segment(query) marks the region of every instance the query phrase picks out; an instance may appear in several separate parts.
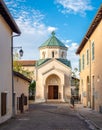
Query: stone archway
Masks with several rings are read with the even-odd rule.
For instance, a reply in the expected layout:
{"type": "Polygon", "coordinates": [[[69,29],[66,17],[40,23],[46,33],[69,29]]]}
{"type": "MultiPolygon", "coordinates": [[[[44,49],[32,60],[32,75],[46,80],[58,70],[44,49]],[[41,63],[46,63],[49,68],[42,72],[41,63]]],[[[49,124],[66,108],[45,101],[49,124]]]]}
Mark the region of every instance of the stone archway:
{"type": "Polygon", "coordinates": [[[53,74],[49,76],[48,76],[46,80],[46,89],[47,95],[47,99],[60,99],[61,92],[60,91],[61,82],[59,77],[57,75],[53,74]]]}

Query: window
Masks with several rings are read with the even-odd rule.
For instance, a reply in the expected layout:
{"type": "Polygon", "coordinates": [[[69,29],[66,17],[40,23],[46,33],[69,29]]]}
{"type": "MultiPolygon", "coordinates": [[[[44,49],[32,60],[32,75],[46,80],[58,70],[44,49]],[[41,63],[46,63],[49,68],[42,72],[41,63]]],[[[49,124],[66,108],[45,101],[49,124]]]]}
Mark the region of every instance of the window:
{"type": "Polygon", "coordinates": [[[64,58],[64,52],[62,52],[61,57],[64,58]]]}
{"type": "Polygon", "coordinates": [[[19,110],[19,97],[17,97],[17,110],[19,110]]]}
{"type": "Polygon", "coordinates": [[[89,63],[89,50],[87,50],[87,66],[89,63]]]}
{"type": "Polygon", "coordinates": [[[24,105],[27,105],[27,96],[24,96],[24,105]]]}
{"type": "Polygon", "coordinates": [[[94,60],[94,41],[92,44],[92,60],[94,60]]]}
{"type": "Polygon", "coordinates": [[[7,106],[6,107],[7,101],[6,103],[7,97],[7,93],[2,92],[1,95],[1,116],[4,116],[6,114],[6,110],[7,106]]]}
{"type": "Polygon", "coordinates": [[[79,59],[79,72],[81,72],[81,59],[79,59]]]}
{"type": "Polygon", "coordinates": [[[92,76],[92,82],[93,94],[94,96],[94,78],[96,77],[92,76]]]}
{"type": "Polygon", "coordinates": [[[45,52],[42,52],[42,57],[44,60],[45,56],[45,52]]]}
{"type": "Polygon", "coordinates": [[[52,51],[52,58],[54,58],[54,51],[52,51]]]}
{"type": "Polygon", "coordinates": [[[82,69],[84,69],[84,61],[85,63],[84,58],[84,53],[82,56],[82,69]]]}

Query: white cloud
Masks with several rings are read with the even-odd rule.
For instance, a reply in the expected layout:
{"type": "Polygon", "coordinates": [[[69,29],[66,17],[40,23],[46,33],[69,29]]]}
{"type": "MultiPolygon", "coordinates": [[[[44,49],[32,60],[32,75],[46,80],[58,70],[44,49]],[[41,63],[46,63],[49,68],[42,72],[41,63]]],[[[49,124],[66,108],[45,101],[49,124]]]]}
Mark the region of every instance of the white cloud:
{"type": "Polygon", "coordinates": [[[49,33],[50,32],[57,30],[57,28],[49,26],[48,29],[49,33]]]}
{"type": "Polygon", "coordinates": [[[38,10],[33,9],[25,4],[26,1],[24,0],[11,0],[9,3],[9,0],[5,0],[8,7],[9,7],[10,11],[15,19],[16,22],[21,31],[21,36],[19,37],[15,37],[14,40],[14,46],[22,46],[24,51],[24,54],[23,59],[39,59],[39,52],[38,48],[49,36],[49,34],[57,29],[56,27],[48,26],[44,24],[43,20],[45,17],[45,15],[43,14],[38,10]]]}
{"type": "Polygon", "coordinates": [[[59,10],[63,13],[65,14],[70,13],[75,13],[73,14],[80,13],[82,15],[83,15],[87,14],[85,12],[88,10],[92,10],[93,8],[91,5],[91,1],[89,0],[55,0],[55,2],[59,5],[61,6],[58,6],[59,10]]]}
{"type": "MultiPolygon", "coordinates": [[[[42,22],[45,16],[38,10],[32,9],[29,7],[21,6],[19,2],[21,0],[12,0],[9,2],[15,3],[13,4],[12,4],[8,2],[8,6],[11,11],[11,12],[15,18],[16,21],[22,33],[20,37],[15,37],[14,40],[14,46],[22,46],[22,47],[24,51],[24,57],[23,55],[22,59],[39,59],[39,52],[38,47],[44,42],[48,39],[50,33],[58,29],[56,27],[48,26],[47,26],[42,22]]],[[[63,39],[63,43],[65,43],[67,45],[68,49],[68,58],[71,62],[73,70],[76,66],[78,69],[78,56],[76,56],[75,52],[78,46],[78,44],[74,42],[71,41],[73,40],[68,40],[64,41],[63,39]]],[[[5,0],[7,1],[9,0],[5,0]]]]}

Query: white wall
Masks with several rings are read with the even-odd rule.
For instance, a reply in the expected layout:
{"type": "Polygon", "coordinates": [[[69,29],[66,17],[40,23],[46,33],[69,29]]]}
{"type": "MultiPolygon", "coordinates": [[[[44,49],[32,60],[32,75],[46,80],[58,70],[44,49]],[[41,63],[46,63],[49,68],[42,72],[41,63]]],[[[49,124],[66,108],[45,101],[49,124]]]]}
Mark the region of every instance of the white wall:
{"type": "Polygon", "coordinates": [[[28,92],[29,82],[25,80],[24,80],[21,78],[17,76],[14,76],[14,86],[15,100],[15,106],[16,114],[20,112],[21,111],[17,110],[17,97],[21,97],[22,92],[26,97],[27,95],[27,102],[28,104],[26,105],[24,107],[24,111],[27,110],[28,110],[29,106],[28,107],[29,102],[28,101],[28,94],[29,90],[28,92]]]}
{"type": "Polygon", "coordinates": [[[9,27],[4,20],[0,14],[0,123],[5,121],[6,120],[11,117],[12,113],[12,76],[11,61],[11,35],[12,33],[9,27]],[[7,113],[3,116],[1,116],[1,92],[6,92],[7,94],[7,113]]]}

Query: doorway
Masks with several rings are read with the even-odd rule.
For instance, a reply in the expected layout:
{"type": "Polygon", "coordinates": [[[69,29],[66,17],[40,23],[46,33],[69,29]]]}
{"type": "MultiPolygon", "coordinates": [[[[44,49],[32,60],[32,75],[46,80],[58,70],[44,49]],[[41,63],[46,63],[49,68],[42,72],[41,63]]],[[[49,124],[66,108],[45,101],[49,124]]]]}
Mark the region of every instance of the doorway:
{"type": "Polygon", "coordinates": [[[49,85],[48,88],[48,99],[58,99],[58,86],[56,85],[49,85]]]}

